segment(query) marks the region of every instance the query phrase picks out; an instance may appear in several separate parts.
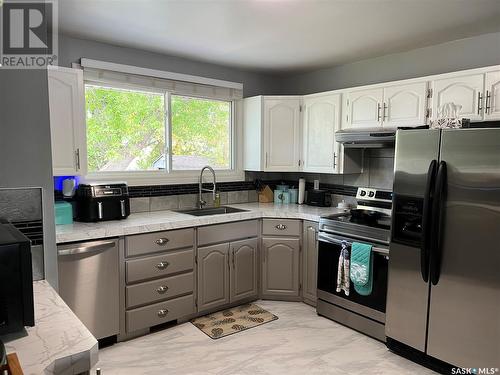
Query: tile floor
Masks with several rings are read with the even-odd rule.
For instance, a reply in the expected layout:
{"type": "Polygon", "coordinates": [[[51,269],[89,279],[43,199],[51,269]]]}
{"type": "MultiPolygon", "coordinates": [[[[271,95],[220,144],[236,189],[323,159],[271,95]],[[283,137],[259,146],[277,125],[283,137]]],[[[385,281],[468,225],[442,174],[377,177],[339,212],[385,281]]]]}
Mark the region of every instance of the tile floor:
{"type": "Polygon", "coordinates": [[[384,344],[327,319],[317,316],[315,309],[302,303],[294,302],[256,301],[257,304],[278,316],[278,320],[232,335],[214,341],[190,323],[183,324],[126,342],[113,345],[100,351],[98,367],[102,369],[102,375],[123,374],[225,374],[366,374],[400,375],[405,374],[433,374],[433,372],[388,351],[384,344]]]}

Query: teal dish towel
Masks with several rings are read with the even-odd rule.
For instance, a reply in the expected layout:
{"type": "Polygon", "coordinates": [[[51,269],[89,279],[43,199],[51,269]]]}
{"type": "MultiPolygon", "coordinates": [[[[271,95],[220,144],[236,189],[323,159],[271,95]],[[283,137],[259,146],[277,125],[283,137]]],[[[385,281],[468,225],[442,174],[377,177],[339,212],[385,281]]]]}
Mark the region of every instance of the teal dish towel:
{"type": "Polygon", "coordinates": [[[372,246],[370,245],[356,242],[352,242],[351,249],[350,272],[350,278],[354,286],[355,291],[359,294],[365,296],[371,294],[373,282],[373,267],[372,246]]]}

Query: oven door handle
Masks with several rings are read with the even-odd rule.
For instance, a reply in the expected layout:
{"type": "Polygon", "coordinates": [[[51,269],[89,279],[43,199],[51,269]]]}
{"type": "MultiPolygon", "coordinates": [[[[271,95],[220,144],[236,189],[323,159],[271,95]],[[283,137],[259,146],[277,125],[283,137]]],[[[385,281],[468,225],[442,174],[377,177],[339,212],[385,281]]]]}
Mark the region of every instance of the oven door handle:
{"type": "MultiPolygon", "coordinates": [[[[334,244],[341,245],[344,240],[338,238],[332,235],[321,232],[320,231],[318,238],[320,242],[332,243],[334,244]]],[[[372,246],[372,251],[387,256],[389,256],[389,249],[380,247],[372,246]]],[[[349,241],[348,241],[346,241],[349,246],[353,243],[349,241]]]]}

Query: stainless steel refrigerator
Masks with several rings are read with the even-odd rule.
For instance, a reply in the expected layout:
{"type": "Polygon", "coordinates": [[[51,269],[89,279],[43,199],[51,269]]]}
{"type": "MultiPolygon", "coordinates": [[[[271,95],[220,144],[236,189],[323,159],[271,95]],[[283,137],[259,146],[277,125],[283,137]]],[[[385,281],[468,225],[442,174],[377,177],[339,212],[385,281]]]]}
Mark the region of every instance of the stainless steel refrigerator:
{"type": "Polygon", "coordinates": [[[393,191],[393,220],[390,251],[386,323],[387,344],[390,349],[411,358],[429,363],[435,368],[441,369],[453,366],[467,368],[500,368],[500,129],[403,130],[396,133],[395,177],[393,191]]]}

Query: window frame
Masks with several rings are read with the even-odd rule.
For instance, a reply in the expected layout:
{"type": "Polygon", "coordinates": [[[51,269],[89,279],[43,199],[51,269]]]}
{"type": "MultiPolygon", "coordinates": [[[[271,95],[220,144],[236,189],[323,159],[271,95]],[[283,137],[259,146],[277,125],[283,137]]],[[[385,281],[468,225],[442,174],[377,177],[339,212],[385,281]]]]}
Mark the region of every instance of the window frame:
{"type": "MultiPolygon", "coordinates": [[[[84,181],[92,181],[99,182],[113,180],[118,180],[126,182],[129,186],[189,183],[194,183],[198,182],[200,170],[172,170],[172,127],[171,96],[182,96],[190,98],[229,102],[231,106],[230,123],[230,157],[231,169],[222,169],[216,170],[217,181],[223,182],[244,180],[245,176],[242,167],[242,145],[240,140],[241,128],[242,125],[240,116],[241,108],[241,100],[225,100],[202,96],[186,95],[174,93],[168,90],[152,87],[121,83],[108,83],[84,79],[84,98],[86,107],[85,90],[87,85],[91,85],[104,87],[112,89],[119,89],[163,94],[164,100],[165,118],[164,122],[165,138],[165,153],[166,157],[165,162],[166,168],[162,170],[134,171],[121,171],[89,172],[81,179],[84,181]]],[[[84,133],[87,134],[87,113],[85,109],[84,133]]],[[[85,153],[89,149],[85,145],[85,153]]]]}

